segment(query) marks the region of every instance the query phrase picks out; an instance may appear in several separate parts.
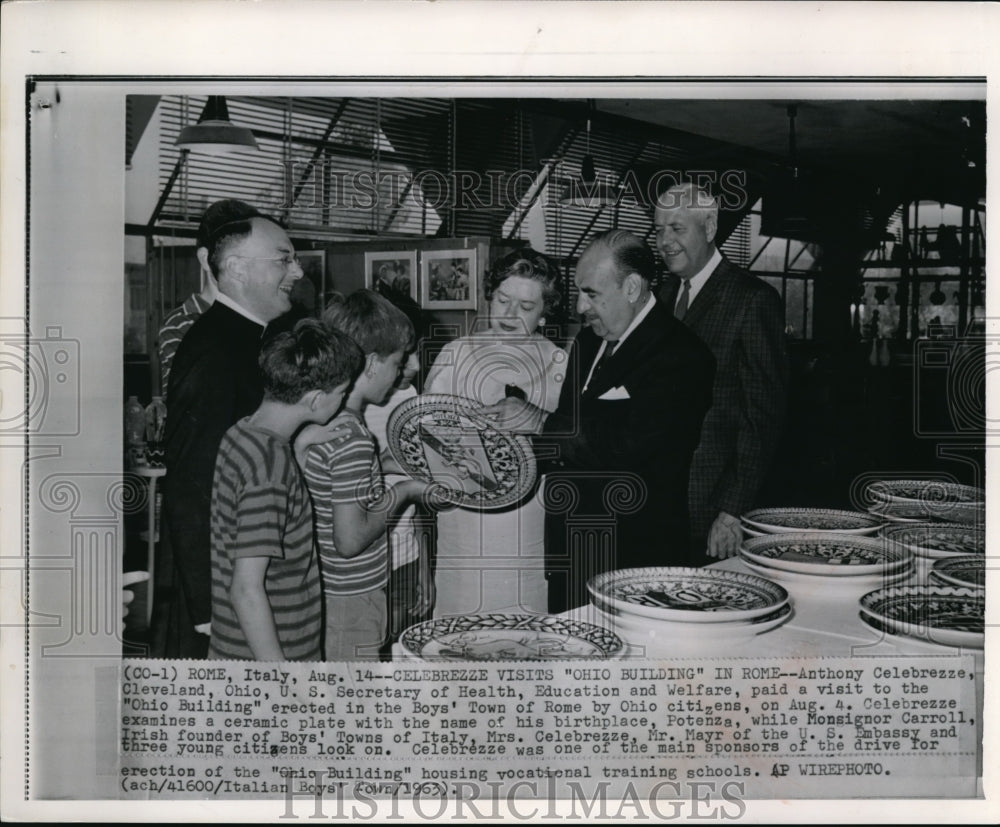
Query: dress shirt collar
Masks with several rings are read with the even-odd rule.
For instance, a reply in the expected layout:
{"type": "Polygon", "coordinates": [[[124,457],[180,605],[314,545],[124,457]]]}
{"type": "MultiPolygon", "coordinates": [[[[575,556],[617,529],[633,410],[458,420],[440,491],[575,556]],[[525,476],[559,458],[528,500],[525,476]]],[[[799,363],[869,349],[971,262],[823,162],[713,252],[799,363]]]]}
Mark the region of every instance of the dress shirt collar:
{"type": "Polygon", "coordinates": [[[238,304],[235,300],[225,294],[220,292],[215,299],[217,301],[240,315],[257,324],[263,328],[267,328],[267,322],[263,321],[238,304]]]}
{"type": "MultiPolygon", "coordinates": [[[[618,349],[636,327],[642,322],[652,309],[656,302],[655,296],[650,293],[646,303],[623,333],[614,347],[614,351],[618,349]]],[[[603,353],[603,346],[601,352],[603,353]]]]}
{"type": "MultiPolygon", "coordinates": [[[[721,254],[717,248],[715,248],[711,257],[702,269],[689,280],[689,308],[695,297],[722,260],[721,254]]],[[[680,290],[678,292],[678,300],[680,295],[680,290]]],[[[681,289],[683,291],[683,283],[681,289]]]]}
{"type": "MultiPolygon", "coordinates": [[[[655,296],[650,294],[645,305],[635,317],[619,339],[613,346],[612,354],[616,351],[630,334],[643,320],[651,311],[656,302],[655,296]]],[[[586,391],[593,376],[596,366],[601,360],[609,344],[608,340],[603,340],[592,365],[585,384],[583,390],[586,391]]]]}

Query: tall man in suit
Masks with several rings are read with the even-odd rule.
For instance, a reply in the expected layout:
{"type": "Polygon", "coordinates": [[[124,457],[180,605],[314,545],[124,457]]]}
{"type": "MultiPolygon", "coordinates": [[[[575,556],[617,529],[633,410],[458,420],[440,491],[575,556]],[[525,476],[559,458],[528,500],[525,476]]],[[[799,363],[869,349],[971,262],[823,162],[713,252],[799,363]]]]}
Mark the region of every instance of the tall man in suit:
{"type": "Polygon", "coordinates": [[[655,268],[654,256],[640,238],[626,231],[611,230],[596,237],[583,252],[576,267],[577,309],[585,326],[574,340],[557,409],[543,421],[544,413],[512,397],[490,409],[504,412],[499,422],[536,433],[535,450],[546,472],[545,491],[546,510],[545,549],[550,611],[559,612],[588,602],[586,581],[604,571],[633,566],[691,565],[687,500],[688,471],[706,410],[710,404],[714,361],[708,349],[653,296],[650,287],[655,268]]]}
{"type": "Polygon", "coordinates": [[[165,635],[166,657],[206,657],[211,609],[210,508],[216,455],[225,430],[255,410],[263,397],[263,384],[257,361],[266,325],[291,309],[290,290],[303,273],[285,230],[269,216],[241,217],[219,226],[207,242],[208,262],[219,286],[215,303],[192,324],[179,344],[170,373],[169,406],[165,432],[167,474],[165,478],[163,524],[172,553],[177,593],[170,606],[165,635]]]}
{"type": "Polygon", "coordinates": [[[736,554],[741,540],[740,515],[753,506],[772,462],[786,413],[788,371],[784,332],[784,306],[775,289],[726,260],[715,247],[719,204],[708,192],[690,183],[671,187],[658,200],[655,215],[656,245],[671,275],[660,294],[661,301],[710,348],[717,361],[712,405],[705,419],[700,442],[691,466],[690,505],[694,543],[710,557],[724,558],[736,554]]]}

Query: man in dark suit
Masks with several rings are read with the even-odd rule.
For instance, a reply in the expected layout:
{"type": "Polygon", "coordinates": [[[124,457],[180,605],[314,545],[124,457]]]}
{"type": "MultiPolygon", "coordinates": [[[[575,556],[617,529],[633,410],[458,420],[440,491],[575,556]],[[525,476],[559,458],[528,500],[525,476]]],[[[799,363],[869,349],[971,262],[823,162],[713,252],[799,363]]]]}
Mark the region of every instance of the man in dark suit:
{"type": "Polygon", "coordinates": [[[164,482],[164,527],[173,557],[174,579],[179,587],[167,611],[164,654],[169,657],[206,657],[211,610],[210,509],[216,455],[225,430],[255,410],[263,397],[263,385],[257,362],[266,325],[291,309],[290,292],[303,273],[285,229],[266,216],[235,219],[220,226],[207,242],[208,262],[219,285],[216,301],[193,323],[180,342],[170,373],[169,406],[165,434],[167,475],[164,482]]]}
{"type": "Polygon", "coordinates": [[[542,425],[543,413],[511,397],[493,408],[505,411],[502,422],[537,433],[535,449],[545,472],[545,549],[550,611],[557,612],[589,602],[585,582],[597,573],[634,566],[690,565],[687,489],[690,462],[710,400],[714,362],[708,349],[659,303],[649,290],[656,263],[651,252],[638,236],[615,229],[597,236],[581,255],[576,269],[577,307],[585,326],[573,343],[558,406],[542,425]]]}
{"type": "Polygon", "coordinates": [[[717,361],[712,406],[704,420],[701,439],[691,467],[690,502],[693,541],[707,556],[722,558],[735,555],[742,540],[739,516],[754,505],[773,459],[786,413],[788,372],[784,330],[784,307],[778,293],[770,286],[724,259],[715,246],[719,204],[711,194],[690,183],[672,187],[659,197],[655,213],[656,245],[671,275],[660,294],[661,301],[710,348],[717,361]]]}

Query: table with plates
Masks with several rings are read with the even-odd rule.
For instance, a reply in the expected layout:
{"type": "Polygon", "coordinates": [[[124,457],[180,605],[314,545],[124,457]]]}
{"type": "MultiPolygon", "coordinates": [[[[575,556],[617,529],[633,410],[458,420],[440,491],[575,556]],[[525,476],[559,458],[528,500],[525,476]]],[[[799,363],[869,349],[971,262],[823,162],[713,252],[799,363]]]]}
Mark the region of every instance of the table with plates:
{"type": "MultiPolygon", "coordinates": [[[[758,509],[741,516],[745,539],[737,556],[700,568],[669,567],[615,570],[597,576],[588,583],[592,602],[556,616],[525,616],[496,612],[488,616],[440,619],[447,627],[412,627],[393,651],[397,657],[439,659],[525,660],[575,657],[668,659],[877,657],[882,665],[892,656],[974,657],[977,743],[982,745],[985,579],[984,497],[980,489],[930,481],[898,480],[870,484],[868,512],[799,508],[758,509]]],[[[976,760],[982,777],[982,747],[976,760]]]]}

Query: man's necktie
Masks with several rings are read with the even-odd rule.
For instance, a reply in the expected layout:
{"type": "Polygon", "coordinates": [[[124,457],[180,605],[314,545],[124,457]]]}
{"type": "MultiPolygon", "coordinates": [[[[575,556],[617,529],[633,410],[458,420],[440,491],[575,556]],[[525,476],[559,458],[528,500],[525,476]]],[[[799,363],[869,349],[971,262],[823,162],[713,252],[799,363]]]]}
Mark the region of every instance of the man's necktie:
{"type": "Polygon", "coordinates": [[[688,310],[690,287],[690,279],[682,279],[682,289],[679,298],[675,307],[675,317],[680,320],[684,318],[688,310]]]}
{"type": "Polygon", "coordinates": [[[605,348],[600,358],[593,371],[595,377],[598,373],[606,364],[611,357],[614,350],[618,343],[618,341],[605,341],[605,348]]]}

